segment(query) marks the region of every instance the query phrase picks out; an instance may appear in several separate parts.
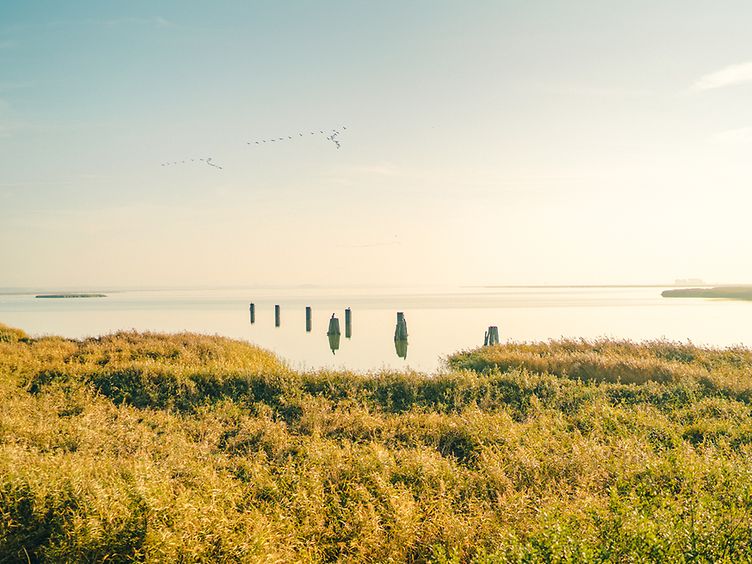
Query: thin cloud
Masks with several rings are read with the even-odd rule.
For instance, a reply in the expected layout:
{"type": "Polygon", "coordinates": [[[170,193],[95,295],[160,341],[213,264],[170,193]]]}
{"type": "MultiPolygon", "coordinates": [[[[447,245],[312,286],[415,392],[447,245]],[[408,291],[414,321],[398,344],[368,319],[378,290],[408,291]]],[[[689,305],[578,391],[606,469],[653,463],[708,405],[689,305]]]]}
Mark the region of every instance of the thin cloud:
{"type": "Polygon", "coordinates": [[[752,143],[752,127],[743,127],[741,128],[737,128],[716,133],[711,136],[711,142],[718,144],[745,144],[752,143]]]}
{"type": "Polygon", "coordinates": [[[394,241],[390,242],[385,242],[371,243],[359,244],[337,245],[337,247],[344,248],[364,248],[377,247],[399,245],[403,244],[399,241],[394,241]]]}
{"type": "MultiPolygon", "coordinates": [[[[0,32],[11,34],[12,33],[26,33],[38,30],[42,31],[89,26],[98,27],[110,27],[143,26],[153,27],[158,29],[179,27],[178,24],[161,16],[135,17],[126,16],[122,17],[110,18],[105,19],[99,18],[90,18],[79,20],[54,20],[43,23],[25,24],[14,24],[4,27],[0,27],[0,32]]],[[[11,39],[7,40],[0,40],[0,48],[11,48],[17,46],[17,41],[11,39]]]]}
{"type": "Polygon", "coordinates": [[[719,70],[705,75],[699,78],[692,86],[692,90],[708,90],[748,83],[752,82],[752,62],[746,62],[725,67],[719,70]]]}
{"type": "Polygon", "coordinates": [[[614,87],[591,85],[593,86],[583,85],[573,85],[555,88],[557,92],[578,96],[597,97],[621,97],[628,98],[643,97],[653,95],[653,91],[646,89],[635,89],[614,87]]]}
{"type": "Polygon", "coordinates": [[[17,42],[13,40],[0,40],[0,49],[11,49],[17,46],[17,42]]]}
{"type": "Polygon", "coordinates": [[[111,27],[127,25],[148,25],[160,28],[175,27],[176,24],[162,17],[156,16],[145,18],[127,17],[99,20],[87,20],[87,23],[94,25],[102,25],[107,27],[111,27]]]}

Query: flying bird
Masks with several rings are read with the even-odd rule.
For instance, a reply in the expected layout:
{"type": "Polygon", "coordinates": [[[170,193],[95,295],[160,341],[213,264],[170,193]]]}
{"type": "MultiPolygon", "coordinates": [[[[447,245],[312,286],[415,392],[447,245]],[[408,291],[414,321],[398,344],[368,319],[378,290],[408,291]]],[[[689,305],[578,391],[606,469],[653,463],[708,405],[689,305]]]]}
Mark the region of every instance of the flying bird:
{"type": "Polygon", "coordinates": [[[210,157],[205,160],[207,165],[214,167],[220,170],[224,169],[222,168],[224,167],[215,164],[210,161],[214,160],[210,157]]]}
{"type": "Polygon", "coordinates": [[[334,129],[332,135],[328,136],[327,140],[331,141],[335,144],[337,149],[340,149],[340,142],[335,138],[339,135],[339,131],[335,130],[334,129]]]}
{"type": "MultiPolygon", "coordinates": [[[[313,131],[308,131],[311,136],[320,134],[324,135],[326,140],[331,141],[338,149],[341,147],[341,143],[337,136],[341,135],[341,130],[346,130],[347,126],[341,126],[341,128],[337,129],[313,131]],[[331,130],[331,135],[326,133],[331,130]]],[[[289,140],[293,140],[293,136],[291,135],[265,140],[255,140],[246,142],[247,146],[253,144],[257,145],[269,142],[273,142],[289,140]]],[[[298,137],[304,137],[305,132],[298,132],[298,137]]]]}
{"type": "Polygon", "coordinates": [[[222,170],[223,167],[212,162],[214,158],[210,157],[205,158],[197,158],[199,159],[192,158],[184,160],[178,161],[161,163],[161,166],[172,166],[180,164],[184,164],[198,161],[218,169],[222,170]]]}

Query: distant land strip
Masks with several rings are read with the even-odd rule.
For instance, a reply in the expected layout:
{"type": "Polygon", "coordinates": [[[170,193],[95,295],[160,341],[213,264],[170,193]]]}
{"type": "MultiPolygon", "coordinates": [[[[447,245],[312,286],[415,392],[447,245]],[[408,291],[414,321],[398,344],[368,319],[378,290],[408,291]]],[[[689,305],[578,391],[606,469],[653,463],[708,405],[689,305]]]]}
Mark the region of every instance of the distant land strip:
{"type": "Polygon", "coordinates": [[[62,298],[92,298],[107,297],[106,294],[96,293],[63,293],[61,294],[39,294],[34,297],[39,298],[53,298],[57,299],[62,298]]]}
{"type": "Polygon", "coordinates": [[[678,297],[685,298],[720,298],[742,300],[752,300],[752,286],[719,286],[710,288],[705,287],[689,288],[666,290],[662,292],[662,297],[674,298],[678,297]]]}
{"type": "MultiPolygon", "coordinates": [[[[608,289],[633,288],[657,288],[676,287],[676,284],[586,284],[553,285],[502,285],[462,286],[472,288],[496,288],[519,289],[593,289],[604,288],[608,289]]],[[[698,285],[698,287],[706,287],[710,289],[711,285],[698,285]]]]}

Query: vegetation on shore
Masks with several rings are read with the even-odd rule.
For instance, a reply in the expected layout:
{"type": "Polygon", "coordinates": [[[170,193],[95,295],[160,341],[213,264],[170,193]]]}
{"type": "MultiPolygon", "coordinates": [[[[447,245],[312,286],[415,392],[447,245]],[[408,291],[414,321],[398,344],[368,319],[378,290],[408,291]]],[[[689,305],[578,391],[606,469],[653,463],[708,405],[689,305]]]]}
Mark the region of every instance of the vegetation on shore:
{"type": "Polygon", "coordinates": [[[270,353],[248,344],[219,337],[124,332],[81,341],[52,337],[32,339],[21,330],[0,327],[0,562],[31,561],[269,561],[467,562],[528,561],[746,561],[752,557],[752,351],[742,348],[712,349],[662,342],[576,341],[502,345],[452,354],[443,373],[430,376],[413,373],[295,372],[270,353]]]}
{"type": "Polygon", "coordinates": [[[709,288],[689,288],[665,290],[660,294],[664,297],[675,298],[714,298],[744,300],[752,300],[752,286],[720,286],[709,288]]]}

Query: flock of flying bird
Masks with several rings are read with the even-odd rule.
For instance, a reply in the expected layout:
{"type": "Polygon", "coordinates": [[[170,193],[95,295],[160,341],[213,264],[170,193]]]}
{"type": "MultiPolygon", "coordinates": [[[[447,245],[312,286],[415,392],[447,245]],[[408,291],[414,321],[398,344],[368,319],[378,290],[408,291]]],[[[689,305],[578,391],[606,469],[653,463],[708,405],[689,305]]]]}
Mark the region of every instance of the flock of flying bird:
{"type": "MultiPolygon", "coordinates": [[[[326,135],[325,139],[332,142],[338,150],[341,145],[337,138],[343,130],[347,130],[347,126],[341,126],[341,130],[337,129],[327,130],[311,131],[309,135],[326,135]]],[[[161,166],[171,166],[195,162],[201,162],[209,166],[222,170],[223,167],[214,163],[212,157],[203,157],[201,158],[192,158],[179,161],[161,163],[161,166]]],[[[267,143],[272,143],[291,140],[297,137],[291,136],[256,140],[245,143],[248,145],[259,145],[267,143]]],[[[307,132],[298,132],[298,137],[304,137],[307,132]]]]}
{"type": "Polygon", "coordinates": [[[197,161],[202,162],[217,169],[221,170],[224,168],[212,162],[213,158],[211,157],[207,157],[205,158],[199,158],[197,159],[193,158],[185,160],[172,162],[166,162],[161,164],[161,166],[171,166],[175,165],[188,163],[197,161]]]}
{"type": "MultiPolygon", "coordinates": [[[[270,139],[258,140],[251,142],[247,142],[248,145],[256,144],[257,145],[268,142],[270,143],[295,139],[293,136],[285,136],[287,137],[272,138],[270,139]]],[[[340,147],[340,142],[335,138],[342,132],[337,129],[332,129],[331,134],[326,137],[326,140],[333,142],[339,150],[340,147]]],[[[327,134],[329,131],[318,130],[318,134],[327,134]]],[[[305,132],[298,132],[298,137],[305,137],[305,132]]],[[[316,135],[317,131],[311,131],[309,135],[316,135]]],[[[346,130],[347,126],[342,126],[341,130],[346,130]]]]}

